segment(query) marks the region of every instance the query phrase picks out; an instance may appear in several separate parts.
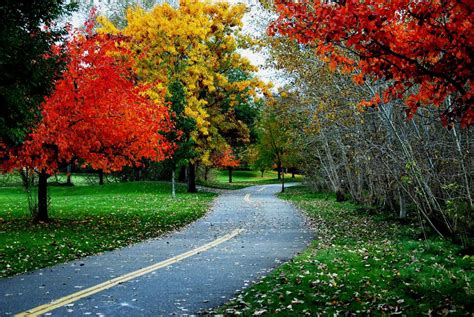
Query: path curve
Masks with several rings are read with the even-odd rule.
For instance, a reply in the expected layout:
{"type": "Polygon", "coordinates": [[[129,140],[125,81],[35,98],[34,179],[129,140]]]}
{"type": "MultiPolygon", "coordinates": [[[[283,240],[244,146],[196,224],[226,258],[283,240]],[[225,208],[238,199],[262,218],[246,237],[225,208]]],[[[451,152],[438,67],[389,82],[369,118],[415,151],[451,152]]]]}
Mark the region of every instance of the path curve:
{"type": "Polygon", "coordinates": [[[263,185],[225,192],[217,198],[211,211],[204,217],[180,231],[128,247],[26,274],[0,279],[0,315],[13,315],[90,288],[96,285],[132,272],[164,261],[215,241],[220,243],[208,249],[201,249],[179,261],[142,275],[91,295],[86,296],[61,307],[48,311],[46,316],[161,316],[195,314],[223,304],[241,290],[305,248],[313,236],[304,219],[290,203],[279,199],[275,195],[280,189],[280,185],[263,185]]]}

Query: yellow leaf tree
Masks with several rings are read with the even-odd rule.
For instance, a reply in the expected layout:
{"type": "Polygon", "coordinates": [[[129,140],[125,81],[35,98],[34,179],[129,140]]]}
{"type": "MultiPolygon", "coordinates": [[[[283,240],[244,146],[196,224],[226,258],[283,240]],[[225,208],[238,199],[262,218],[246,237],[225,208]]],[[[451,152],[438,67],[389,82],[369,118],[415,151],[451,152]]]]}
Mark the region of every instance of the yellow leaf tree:
{"type": "Polygon", "coordinates": [[[191,130],[184,135],[193,143],[192,149],[185,158],[188,163],[188,191],[196,191],[195,182],[195,172],[196,164],[210,165],[211,153],[215,152],[230,143],[230,138],[246,143],[249,138],[249,128],[235,110],[236,105],[258,99],[257,94],[268,91],[266,85],[251,74],[257,69],[244,57],[238,53],[238,48],[246,48],[256,44],[249,37],[241,35],[242,19],[246,9],[245,5],[231,5],[225,2],[216,3],[182,0],[178,9],[166,4],[158,5],[148,12],[138,6],[129,8],[126,13],[126,27],[120,28],[102,16],[98,19],[101,26],[99,32],[121,35],[129,38],[129,49],[133,51],[137,60],[136,67],[140,80],[149,83],[159,81],[162,87],[168,88],[170,83],[180,82],[184,87],[186,99],[183,115],[195,123],[191,130]]]}

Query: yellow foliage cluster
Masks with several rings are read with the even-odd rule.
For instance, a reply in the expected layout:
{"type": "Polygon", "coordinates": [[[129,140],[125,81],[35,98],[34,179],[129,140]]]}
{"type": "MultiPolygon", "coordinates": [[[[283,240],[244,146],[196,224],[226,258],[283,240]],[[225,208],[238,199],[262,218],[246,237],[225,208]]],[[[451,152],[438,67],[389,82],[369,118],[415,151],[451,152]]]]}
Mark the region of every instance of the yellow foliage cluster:
{"type": "Polygon", "coordinates": [[[249,37],[241,36],[242,18],[247,8],[243,5],[231,5],[226,2],[211,3],[192,0],[182,0],[178,9],[166,4],[156,6],[149,12],[137,6],[128,9],[126,15],[126,26],[120,30],[110,21],[103,17],[97,18],[101,26],[99,32],[122,35],[130,39],[130,49],[137,55],[136,71],[141,81],[149,83],[160,82],[165,87],[173,80],[180,80],[187,90],[185,115],[194,119],[197,126],[196,130],[191,134],[198,146],[197,150],[201,155],[200,159],[205,161],[213,147],[220,145],[225,142],[220,134],[224,130],[229,129],[229,124],[234,128],[239,128],[244,135],[249,130],[233,117],[234,112],[230,110],[223,115],[221,108],[223,100],[230,100],[230,108],[236,105],[236,95],[255,99],[257,91],[266,93],[267,87],[259,79],[250,79],[239,81],[229,81],[227,73],[234,68],[249,74],[257,69],[246,59],[237,52],[238,48],[254,45],[249,37]]]}

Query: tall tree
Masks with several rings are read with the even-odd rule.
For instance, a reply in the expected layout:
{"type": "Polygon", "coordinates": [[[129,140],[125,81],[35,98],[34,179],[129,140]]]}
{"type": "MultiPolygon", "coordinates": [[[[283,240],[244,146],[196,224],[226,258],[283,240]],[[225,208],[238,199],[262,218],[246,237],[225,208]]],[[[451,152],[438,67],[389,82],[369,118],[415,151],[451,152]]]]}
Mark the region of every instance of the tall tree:
{"type": "Polygon", "coordinates": [[[175,199],[175,173],[177,168],[186,166],[190,157],[194,157],[194,142],[190,137],[190,133],[196,129],[196,120],[185,115],[186,99],[186,93],[184,85],[178,80],[174,80],[169,85],[167,91],[167,96],[166,100],[170,103],[170,118],[174,123],[175,129],[166,134],[169,141],[176,143],[176,149],[173,154],[169,159],[171,169],[172,187],[172,195],[175,199]]]}
{"type": "Polygon", "coordinates": [[[276,166],[278,174],[278,179],[282,181],[282,193],[284,190],[284,168],[287,168],[288,159],[292,150],[293,137],[291,127],[288,120],[291,118],[285,110],[288,106],[288,96],[286,92],[281,92],[279,95],[274,97],[266,106],[262,114],[259,125],[259,135],[258,146],[260,159],[271,159],[276,166]]]}
{"type": "Polygon", "coordinates": [[[20,145],[40,117],[39,107],[45,96],[49,94],[64,65],[61,58],[59,43],[63,42],[66,31],[55,24],[59,18],[73,10],[73,5],[66,5],[70,1],[46,0],[36,0],[32,1],[20,0],[5,0],[0,3],[0,15],[3,19],[0,28],[0,148],[20,145]]]}
{"type": "Polygon", "coordinates": [[[390,85],[385,88],[382,95],[376,93],[371,100],[360,102],[365,106],[375,106],[384,102],[404,98],[407,113],[410,118],[419,107],[433,105],[441,107],[443,124],[452,127],[455,120],[459,118],[462,127],[474,125],[474,2],[466,0],[447,0],[425,1],[400,0],[390,1],[375,0],[361,1],[289,1],[283,0],[277,2],[277,10],[279,17],[270,28],[271,33],[286,35],[304,44],[314,44],[318,55],[334,68],[339,65],[347,71],[356,68],[362,71],[353,78],[361,84],[367,76],[389,81],[390,85]]]}
{"type": "Polygon", "coordinates": [[[167,4],[157,5],[149,12],[137,7],[129,9],[126,16],[127,22],[125,27],[120,29],[104,17],[99,20],[103,26],[100,31],[106,33],[121,34],[131,38],[130,47],[137,59],[137,70],[141,80],[147,82],[159,80],[162,86],[170,88],[169,83],[177,80],[184,85],[186,96],[184,115],[195,122],[194,129],[185,135],[193,145],[188,157],[189,169],[188,177],[189,181],[188,191],[196,191],[194,175],[197,164],[211,165],[210,154],[220,150],[219,146],[226,143],[225,134],[232,134],[234,138],[241,140],[249,140],[249,130],[244,121],[237,117],[236,112],[237,99],[242,101],[256,98],[256,91],[266,88],[263,83],[249,74],[256,69],[249,61],[238,53],[238,49],[253,44],[248,38],[240,34],[245,7],[241,5],[232,6],[227,3],[212,3],[184,0],[177,9],[167,4]],[[234,76],[237,70],[245,76],[234,76]]]}
{"type": "Polygon", "coordinates": [[[147,85],[135,85],[132,59],[127,50],[122,47],[120,37],[92,34],[93,24],[90,20],[86,26],[86,34],[73,33],[68,44],[67,68],[61,79],[57,81],[53,94],[45,100],[41,107],[42,121],[29,136],[22,146],[11,151],[7,164],[11,167],[29,167],[39,172],[38,205],[36,221],[48,221],[47,190],[47,178],[57,172],[60,165],[73,163],[90,166],[94,169],[106,172],[116,171],[127,165],[140,165],[143,158],[158,161],[165,159],[173,149],[173,145],[162,135],[171,129],[168,112],[163,100],[163,93],[147,85]]]}

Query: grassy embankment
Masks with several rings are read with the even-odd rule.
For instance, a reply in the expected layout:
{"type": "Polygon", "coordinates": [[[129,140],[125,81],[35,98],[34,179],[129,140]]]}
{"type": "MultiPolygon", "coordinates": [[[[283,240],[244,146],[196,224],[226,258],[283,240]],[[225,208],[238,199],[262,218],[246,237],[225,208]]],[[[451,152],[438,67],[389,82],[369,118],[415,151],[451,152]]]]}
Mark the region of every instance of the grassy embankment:
{"type": "Polygon", "coordinates": [[[17,180],[10,177],[8,181],[1,182],[0,193],[0,277],[7,276],[59,263],[123,246],[160,235],[166,232],[187,224],[204,215],[215,195],[210,193],[187,194],[185,187],[180,185],[177,189],[177,199],[172,199],[170,185],[165,183],[153,182],[139,182],[108,184],[102,186],[89,184],[80,177],[74,177],[73,181],[80,185],[72,187],[56,186],[48,186],[51,198],[50,213],[53,222],[46,224],[32,224],[28,208],[27,197],[17,180]]]}
{"type": "MultiPolygon", "coordinates": [[[[265,171],[262,178],[260,171],[249,171],[237,170],[233,171],[233,183],[228,182],[228,170],[211,170],[208,181],[198,181],[199,185],[213,188],[228,189],[239,189],[250,186],[281,183],[281,182],[277,177],[277,172],[273,171],[265,171]]],[[[303,177],[300,175],[295,175],[295,178],[291,178],[291,174],[285,174],[285,182],[301,182],[303,177]]]]}
{"type": "Polygon", "coordinates": [[[463,254],[461,247],[434,237],[423,242],[419,229],[382,216],[362,210],[350,203],[337,203],[331,195],[313,194],[303,187],[290,189],[280,197],[293,202],[313,220],[319,237],[305,252],[282,266],[258,283],[252,286],[219,310],[228,314],[261,315],[330,316],[334,314],[356,316],[391,314],[412,316],[470,315],[474,310],[474,293],[472,285],[474,257],[463,254]]]}

